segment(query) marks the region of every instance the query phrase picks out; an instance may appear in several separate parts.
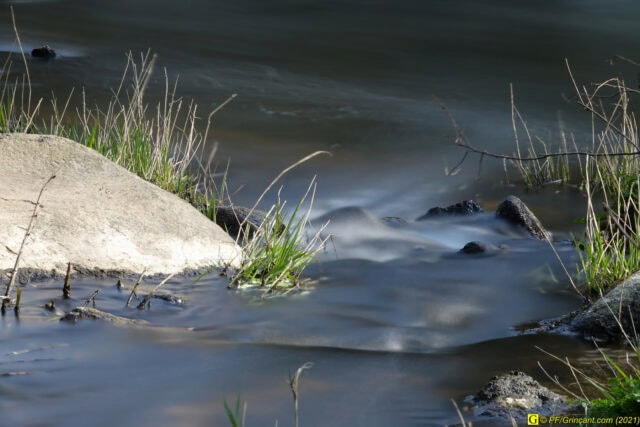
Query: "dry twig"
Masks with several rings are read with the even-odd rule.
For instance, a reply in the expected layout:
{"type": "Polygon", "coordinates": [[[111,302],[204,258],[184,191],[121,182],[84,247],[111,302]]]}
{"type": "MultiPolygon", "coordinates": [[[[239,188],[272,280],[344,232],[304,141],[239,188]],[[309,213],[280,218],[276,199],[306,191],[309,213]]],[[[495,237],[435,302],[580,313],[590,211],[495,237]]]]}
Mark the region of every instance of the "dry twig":
{"type": "Polygon", "coordinates": [[[294,407],[295,427],[299,426],[298,398],[299,379],[303,371],[312,367],[314,363],[308,362],[298,368],[293,376],[290,375],[289,382],[290,388],[293,396],[294,402],[294,407]]]}
{"type": "MultiPolygon", "coordinates": [[[[516,154],[501,154],[478,148],[472,145],[466,137],[462,129],[442,101],[436,98],[442,109],[449,118],[455,133],[454,145],[464,148],[466,151],[461,159],[447,174],[454,175],[458,172],[469,153],[479,154],[482,162],[484,156],[517,162],[537,162],[553,158],[570,156],[600,158],[633,156],[640,155],[640,147],[635,139],[622,129],[613,123],[613,115],[619,111],[615,107],[613,113],[606,115],[598,109],[595,100],[599,92],[605,88],[612,88],[620,93],[627,92],[640,93],[639,91],[627,87],[616,77],[596,85],[596,89],[590,93],[584,87],[580,89],[574,77],[567,60],[566,65],[577,96],[576,101],[578,105],[598,119],[609,129],[615,132],[631,146],[636,149],[632,151],[627,150],[611,152],[607,151],[570,150],[551,153],[546,152],[538,155],[523,156],[518,149],[516,154]]],[[[512,95],[512,119],[522,118],[513,104],[513,93],[512,95]]]]}
{"type": "Polygon", "coordinates": [[[175,273],[172,273],[163,280],[148,294],[144,297],[142,301],[138,304],[137,309],[142,309],[146,306],[150,305],[150,301],[153,297],[156,291],[175,275],[175,273]]]}
{"type": "Polygon", "coordinates": [[[71,264],[69,261],[67,268],[67,270],[63,287],[63,298],[68,300],[71,296],[70,278],[71,268],[71,264]]]}
{"type": "Polygon", "coordinates": [[[143,270],[138,279],[134,285],[130,293],[125,306],[128,308],[134,296],[137,297],[136,291],[141,282],[142,279],[146,271],[147,270],[143,270]]]}
{"type": "Polygon", "coordinates": [[[46,181],[41,188],[35,203],[31,217],[24,236],[17,254],[15,263],[11,273],[11,278],[6,288],[2,304],[1,311],[4,316],[6,309],[6,304],[11,301],[10,295],[13,290],[17,276],[20,261],[27,239],[30,235],[31,231],[33,227],[34,221],[37,216],[37,211],[40,204],[40,200],[46,187],[52,180],[56,178],[56,174],[52,174],[46,181]]]}

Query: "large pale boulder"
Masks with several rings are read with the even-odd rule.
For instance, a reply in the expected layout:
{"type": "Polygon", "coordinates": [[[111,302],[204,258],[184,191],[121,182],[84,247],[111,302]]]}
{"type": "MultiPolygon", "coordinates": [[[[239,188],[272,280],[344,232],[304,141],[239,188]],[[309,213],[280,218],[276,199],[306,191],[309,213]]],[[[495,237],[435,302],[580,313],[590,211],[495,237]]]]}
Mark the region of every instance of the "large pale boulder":
{"type": "Polygon", "coordinates": [[[21,257],[20,267],[48,271],[64,272],[68,262],[84,270],[98,271],[103,270],[168,274],[213,266],[236,266],[241,260],[241,249],[221,228],[202,215],[188,203],[127,171],[96,152],[72,141],[60,137],[23,134],[0,134],[0,270],[12,269],[33,210],[35,201],[43,185],[52,175],[56,175],[43,192],[35,220],[21,257]]]}

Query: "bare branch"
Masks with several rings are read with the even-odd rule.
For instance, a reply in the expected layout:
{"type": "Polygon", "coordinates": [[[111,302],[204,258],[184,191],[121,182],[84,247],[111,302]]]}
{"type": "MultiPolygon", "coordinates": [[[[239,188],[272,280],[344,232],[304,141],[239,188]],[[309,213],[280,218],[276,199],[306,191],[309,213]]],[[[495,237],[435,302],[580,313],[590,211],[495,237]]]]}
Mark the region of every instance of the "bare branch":
{"type": "Polygon", "coordinates": [[[129,306],[134,296],[137,298],[137,296],[136,291],[141,282],[146,270],[143,270],[138,279],[134,285],[129,295],[126,303],[126,307],[130,307],[129,306]]]}
{"type": "Polygon", "coordinates": [[[4,296],[7,297],[2,302],[1,313],[5,313],[7,301],[10,301],[10,294],[15,286],[15,282],[17,277],[20,260],[27,240],[31,232],[35,219],[37,216],[37,210],[40,205],[40,200],[46,187],[52,180],[56,178],[56,174],[52,174],[43,185],[40,190],[35,203],[31,217],[19,249],[16,258],[11,274],[11,278],[6,288],[4,296]]]}
{"type": "Polygon", "coordinates": [[[150,301],[153,297],[156,291],[175,275],[175,273],[172,273],[163,280],[156,286],[155,286],[151,292],[144,297],[142,301],[138,304],[137,309],[142,309],[146,306],[150,304],[150,301]]]}
{"type": "MultiPolygon", "coordinates": [[[[482,162],[483,156],[516,162],[537,162],[553,158],[573,156],[582,156],[595,158],[633,156],[640,155],[640,147],[635,139],[622,129],[613,123],[613,116],[619,109],[626,108],[618,103],[614,106],[614,110],[609,117],[597,109],[593,99],[598,98],[597,94],[604,88],[612,88],[620,92],[633,90],[628,88],[617,78],[610,79],[597,85],[595,90],[589,93],[586,88],[579,89],[568,62],[566,63],[570,79],[573,85],[577,98],[576,103],[602,122],[607,128],[612,130],[633,147],[635,147],[635,151],[617,151],[611,152],[601,151],[579,150],[565,151],[525,156],[521,155],[517,132],[515,136],[516,140],[516,154],[505,154],[497,153],[475,147],[469,142],[464,133],[444,104],[439,99],[434,97],[440,104],[442,109],[449,118],[455,133],[454,145],[464,148],[466,152],[458,163],[446,174],[454,175],[459,171],[469,152],[479,154],[482,162]]],[[[515,107],[513,96],[513,88],[511,87],[512,121],[515,133],[516,129],[516,118],[526,127],[519,112],[515,107]]]]}
{"type": "Polygon", "coordinates": [[[465,148],[467,151],[494,158],[516,161],[538,161],[556,157],[569,156],[609,157],[616,156],[625,156],[640,155],[640,151],[626,152],[603,152],[583,151],[579,150],[553,153],[547,153],[536,156],[524,157],[513,155],[508,155],[495,153],[485,150],[479,149],[471,145],[466,141],[460,141],[456,138],[454,145],[465,148]]]}

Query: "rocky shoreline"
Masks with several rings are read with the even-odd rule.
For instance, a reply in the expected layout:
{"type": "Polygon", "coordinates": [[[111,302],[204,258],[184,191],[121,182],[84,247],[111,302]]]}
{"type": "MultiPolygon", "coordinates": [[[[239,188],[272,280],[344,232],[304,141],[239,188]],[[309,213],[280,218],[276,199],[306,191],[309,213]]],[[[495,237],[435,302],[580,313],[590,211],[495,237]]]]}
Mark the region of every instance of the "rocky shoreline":
{"type": "MultiPolygon", "coordinates": [[[[587,341],[618,345],[625,345],[633,341],[628,334],[635,330],[640,316],[640,272],[636,272],[627,279],[613,287],[599,298],[575,311],[557,318],[540,320],[535,326],[522,330],[521,334],[557,334],[575,336],[587,341]]],[[[585,411],[578,403],[570,403],[567,397],[558,394],[546,388],[529,376],[519,371],[512,371],[492,378],[481,390],[465,399],[475,416],[482,418],[495,418],[525,422],[529,413],[547,416],[566,414],[579,415],[585,411]]],[[[531,238],[550,240],[552,236],[543,226],[533,213],[521,200],[514,196],[508,196],[496,210],[495,215],[527,232],[531,238]]],[[[437,207],[430,210],[417,220],[424,220],[445,215],[473,215],[484,211],[477,203],[467,200],[445,208],[437,207]]],[[[482,242],[474,241],[466,244],[459,252],[472,256],[500,250],[482,242]]]]}
{"type": "MultiPolygon", "coordinates": [[[[134,275],[146,270],[148,275],[191,274],[211,265],[228,266],[239,260],[242,250],[237,244],[245,232],[249,239],[264,220],[265,213],[241,207],[221,206],[217,209],[217,226],[184,201],[146,182],[79,144],[58,137],[21,134],[0,135],[0,181],[13,183],[3,189],[0,200],[0,241],[4,242],[0,255],[0,271],[11,271],[20,242],[26,234],[30,241],[17,274],[19,281],[64,277],[66,264],[72,262],[75,275],[134,275]],[[34,200],[48,176],[55,176],[56,184],[47,189],[41,202],[34,200]],[[35,206],[39,208],[37,226],[33,231],[26,228],[35,206]]],[[[622,344],[628,339],[624,331],[634,330],[634,320],[640,312],[640,273],[636,273],[591,304],[559,318],[543,320],[520,333],[568,334],[590,340],[622,344]]],[[[575,405],[568,405],[565,398],[546,389],[527,375],[515,371],[491,379],[485,388],[467,399],[477,417],[512,418],[519,420],[529,412],[556,415],[560,412],[575,411],[575,405]]],[[[551,241],[552,236],[524,203],[515,196],[508,196],[496,209],[494,216],[532,239],[551,241]]],[[[429,221],[448,216],[484,214],[484,209],[471,199],[446,207],[434,207],[414,221],[429,221]]],[[[458,250],[464,256],[499,255],[506,248],[479,241],[470,241],[458,250]]],[[[410,222],[401,218],[389,217],[382,220],[392,227],[402,227],[410,222]]],[[[95,313],[80,313],[76,317],[96,317],[95,313]]],[[[351,215],[367,215],[352,208],[351,215]]]]}

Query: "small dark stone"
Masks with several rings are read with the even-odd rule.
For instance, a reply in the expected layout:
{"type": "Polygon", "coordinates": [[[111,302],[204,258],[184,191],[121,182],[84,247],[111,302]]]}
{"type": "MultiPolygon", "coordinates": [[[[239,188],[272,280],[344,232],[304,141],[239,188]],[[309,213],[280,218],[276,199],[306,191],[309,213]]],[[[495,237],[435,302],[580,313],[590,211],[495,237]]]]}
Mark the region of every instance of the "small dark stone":
{"type": "Polygon", "coordinates": [[[508,196],[498,207],[496,211],[496,217],[501,218],[515,225],[524,227],[529,234],[533,237],[543,240],[548,238],[549,234],[544,228],[539,220],[527,206],[518,198],[514,196],[508,196]]]}
{"type": "Polygon", "coordinates": [[[52,59],[56,57],[56,51],[51,48],[47,45],[43,45],[42,47],[33,49],[31,53],[32,57],[47,60],[52,59]]]}
{"type": "Polygon", "coordinates": [[[60,321],[75,323],[82,319],[83,317],[82,313],[78,311],[72,310],[72,311],[65,313],[60,319],[60,321]]]}
{"type": "Polygon", "coordinates": [[[459,252],[467,254],[472,254],[485,253],[487,250],[487,246],[481,242],[475,241],[473,241],[466,244],[465,245],[459,252]]]}
{"type": "Polygon", "coordinates": [[[424,215],[416,219],[419,221],[435,217],[446,215],[468,215],[485,212],[484,211],[479,204],[472,200],[466,200],[449,206],[445,208],[440,207],[436,207],[432,208],[424,215]]]}

